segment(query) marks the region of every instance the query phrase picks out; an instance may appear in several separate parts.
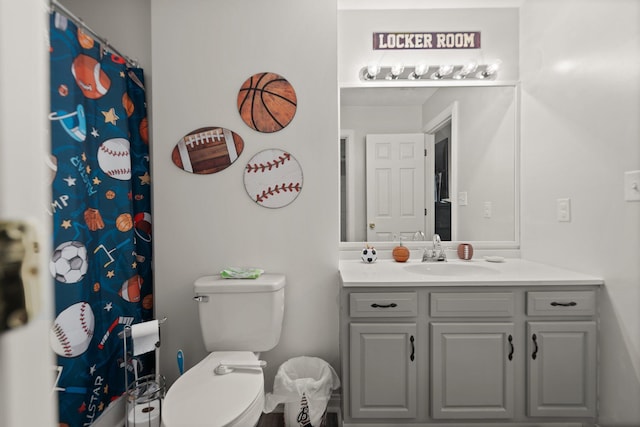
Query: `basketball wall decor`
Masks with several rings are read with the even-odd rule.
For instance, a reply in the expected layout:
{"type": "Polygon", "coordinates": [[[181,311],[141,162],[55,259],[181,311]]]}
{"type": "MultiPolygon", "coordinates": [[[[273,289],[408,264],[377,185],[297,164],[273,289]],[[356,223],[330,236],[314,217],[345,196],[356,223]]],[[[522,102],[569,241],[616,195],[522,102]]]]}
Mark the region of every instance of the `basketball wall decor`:
{"type": "Polygon", "coordinates": [[[298,162],[290,153],[277,149],[268,149],[260,152],[253,157],[245,167],[244,180],[245,188],[250,198],[258,204],[268,208],[279,208],[287,205],[297,198],[302,188],[303,178],[302,170],[298,162]]]}
{"type": "Polygon", "coordinates": [[[297,107],[297,99],[295,91],[291,84],[283,77],[274,73],[266,72],[253,75],[243,83],[238,93],[237,104],[238,110],[243,121],[254,130],[264,133],[271,133],[279,131],[288,125],[294,117],[297,107]]]}
{"type": "Polygon", "coordinates": [[[196,174],[212,174],[225,169],[238,159],[244,148],[244,141],[239,135],[232,131],[221,127],[203,127],[195,130],[182,137],[174,148],[171,156],[174,164],[181,169],[188,172],[196,174]]]}

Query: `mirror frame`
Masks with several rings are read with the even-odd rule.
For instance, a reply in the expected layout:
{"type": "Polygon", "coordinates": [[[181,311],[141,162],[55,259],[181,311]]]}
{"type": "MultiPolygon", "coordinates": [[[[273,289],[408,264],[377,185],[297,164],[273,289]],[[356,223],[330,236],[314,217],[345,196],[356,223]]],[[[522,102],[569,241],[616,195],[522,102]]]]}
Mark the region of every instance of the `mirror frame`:
{"type": "MultiPolygon", "coordinates": [[[[449,87],[508,86],[514,88],[515,115],[514,134],[514,184],[515,188],[514,201],[514,241],[478,241],[454,240],[442,242],[445,249],[455,249],[459,243],[472,243],[475,249],[504,250],[520,250],[521,217],[520,213],[521,197],[521,142],[520,138],[521,130],[521,87],[519,81],[465,81],[455,82],[421,81],[411,84],[383,81],[376,81],[365,84],[339,84],[338,105],[340,114],[340,92],[344,88],[400,87],[404,88],[419,87],[435,87],[442,88],[449,87]]],[[[352,241],[346,242],[340,241],[340,232],[338,235],[340,252],[361,251],[365,243],[352,241]]],[[[353,132],[348,129],[343,129],[339,123],[340,139],[347,138],[346,156],[353,152],[353,147],[349,147],[349,140],[353,144],[353,132]]],[[[394,241],[380,242],[365,242],[378,250],[391,250],[399,243],[394,241]]],[[[409,250],[418,250],[425,247],[425,241],[403,241],[403,245],[407,246],[409,250]]],[[[421,130],[427,132],[429,124],[425,124],[421,130]]],[[[347,217],[353,212],[353,207],[350,212],[348,203],[347,217]]],[[[347,169],[347,180],[351,172],[347,169]]],[[[349,235],[349,225],[347,225],[347,235],[349,235]]],[[[349,179],[347,183],[347,190],[350,184],[349,179]]],[[[338,197],[340,202],[340,193],[338,197]]],[[[427,245],[431,242],[427,241],[427,245]]]]}

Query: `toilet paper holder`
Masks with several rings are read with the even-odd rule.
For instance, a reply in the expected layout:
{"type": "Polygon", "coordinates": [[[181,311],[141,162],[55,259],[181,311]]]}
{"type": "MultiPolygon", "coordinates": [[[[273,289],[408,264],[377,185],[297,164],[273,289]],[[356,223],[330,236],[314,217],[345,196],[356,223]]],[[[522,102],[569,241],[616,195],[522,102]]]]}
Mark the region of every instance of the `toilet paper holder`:
{"type": "MultiPolygon", "coordinates": [[[[117,334],[119,338],[123,339],[123,357],[124,363],[125,389],[128,397],[129,396],[130,390],[129,380],[127,370],[128,359],[127,354],[127,338],[132,337],[132,332],[131,325],[126,325],[122,331],[117,334]]],[[[140,381],[147,382],[152,382],[149,378],[155,376],[152,374],[138,379],[137,370],[135,370],[135,380],[133,384],[136,388],[140,381]]],[[[155,348],[160,348],[160,325],[166,322],[167,318],[165,317],[158,320],[158,340],[155,344],[155,348]]],[[[162,379],[162,381],[157,381],[159,387],[158,391],[160,398],[164,393],[164,378],[159,375],[157,377],[162,379]]],[[[125,426],[129,427],[129,414],[128,401],[127,404],[127,414],[125,420],[125,426]]],[[[134,405],[135,407],[135,400],[134,405]]]]}
{"type": "MultiPolygon", "coordinates": [[[[127,325],[122,331],[118,333],[118,338],[123,339],[129,337],[131,337],[131,325],[127,325]]],[[[167,321],[167,317],[158,320],[158,324],[160,325],[166,322],[167,321]]],[[[156,348],[160,348],[160,342],[159,340],[156,344],[156,348]]],[[[125,345],[126,347],[126,343],[125,341],[125,345]]]]}

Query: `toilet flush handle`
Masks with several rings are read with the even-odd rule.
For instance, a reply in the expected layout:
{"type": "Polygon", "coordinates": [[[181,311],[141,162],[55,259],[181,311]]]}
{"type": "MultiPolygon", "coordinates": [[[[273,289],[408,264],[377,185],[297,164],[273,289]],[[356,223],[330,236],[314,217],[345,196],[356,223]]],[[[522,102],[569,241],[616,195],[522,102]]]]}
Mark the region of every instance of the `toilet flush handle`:
{"type": "Polygon", "coordinates": [[[207,302],[209,301],[209,297],[205,295],[203,296],[197,296],[193,297],[194,300],[198,302],[207,302]]]}
{"type": "Polygon", "coordinates": [[[260,360],[254,360],[256,361],[232,362],[233,361],[228,362],[222,361],[214,370],[215,374],[222,375],[227,374],[232,372],[236,369],[243,369],[262,368],[266,367],[266,361],[260,360]]]}

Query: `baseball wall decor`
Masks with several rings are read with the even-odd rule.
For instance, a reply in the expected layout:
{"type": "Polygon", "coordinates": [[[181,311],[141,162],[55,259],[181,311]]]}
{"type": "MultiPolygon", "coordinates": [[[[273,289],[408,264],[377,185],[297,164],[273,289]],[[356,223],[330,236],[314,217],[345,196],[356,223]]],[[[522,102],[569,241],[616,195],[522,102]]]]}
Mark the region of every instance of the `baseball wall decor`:
{"type": "Polygon", "coordinates": [[[258,204],[268,208],[279,208],[287,205],[297,198],[302,188],[303,180],[302,170],[297,160],[289,153],[279,149],[267,149],[256,154],[245,167],[244,180],[245,188],[250,198],[258,204]]]}
{"type": "Polygon", "coordinates": [[[274,73],[266,72],[253,75],[243,83],[238,93],[237,104],[238,110],[243,121],[250,127],[258,132],[267,133],[277,132],[287,126],[295,115],[297,107],[297,99],[295,91],[291,84],[283,77],[274,73]]]}
{"type": "Polygon", "coordinates": [[[174,148],[171,156],[174,164],[181,169],[194,174],[212,174],[220,171],[226,168],[235,162],[244,149],[244,141],[239,135],[232,131],[221,127],[203,127],[195,130],[182,137],[174,148]]]}

